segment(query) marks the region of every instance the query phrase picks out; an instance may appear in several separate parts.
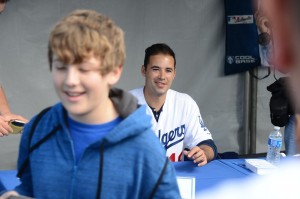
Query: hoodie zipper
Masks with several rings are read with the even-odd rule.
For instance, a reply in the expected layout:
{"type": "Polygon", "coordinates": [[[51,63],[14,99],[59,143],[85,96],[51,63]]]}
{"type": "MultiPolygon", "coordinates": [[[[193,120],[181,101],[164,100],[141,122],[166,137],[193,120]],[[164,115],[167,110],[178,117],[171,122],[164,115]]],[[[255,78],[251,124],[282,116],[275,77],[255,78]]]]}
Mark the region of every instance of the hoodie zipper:
{"type": "Polygon", "coordinates": [[[72,199],[75,197],[73,197],[75,182],[75,177],[77,173],[77,168],[78,168],[76,164],[73,166],[73,176],[72,174],[73,178],[72,176],[71,189],[70,198],[72,199]]]}
{"type": "Polygon", "coordinates": [[[100,147],[100,161],[99,170],[98,183],[97,192],[96,199],[101,199],[102,185],[103,173],[104,157],[104,143],[103,141],[100,147]]]}
{"type": "Polygon", "coordinates": [[[70,199],[73,199],[74,192],[75,182],[76,184],[75,180],[77,173],[79,159],[77,162],[76,159],[74,145],[73,141],[70,135],[70,132],[68,131],[67,135],[70,142],[72,152],[73,160],[72,176],[71,185],[70,195],[70,199]]]}

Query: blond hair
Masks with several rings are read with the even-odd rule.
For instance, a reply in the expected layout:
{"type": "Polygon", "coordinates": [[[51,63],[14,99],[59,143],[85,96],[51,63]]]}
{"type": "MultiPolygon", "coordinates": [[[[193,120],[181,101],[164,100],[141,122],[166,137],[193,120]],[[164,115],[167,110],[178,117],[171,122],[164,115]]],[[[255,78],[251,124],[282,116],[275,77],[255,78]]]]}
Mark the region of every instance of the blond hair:
{"type": "Polygon", "coordinates": [[[48,57],[50,70],[52,70],[53,55],[56,55],[61,62],[68,64],[76,64],[80,63],[87,58],[93,53],[94,56],[99,58],[101,65],[99,69],[102,75],[107,74],[115,68],[123,65],[125,58],[125,50],[124,33],[121,28],[116,25],[111,19],[95,11],[89,10],[75,10],[60,21],[55,25],[49,37],[48,50],[48,57]]]}

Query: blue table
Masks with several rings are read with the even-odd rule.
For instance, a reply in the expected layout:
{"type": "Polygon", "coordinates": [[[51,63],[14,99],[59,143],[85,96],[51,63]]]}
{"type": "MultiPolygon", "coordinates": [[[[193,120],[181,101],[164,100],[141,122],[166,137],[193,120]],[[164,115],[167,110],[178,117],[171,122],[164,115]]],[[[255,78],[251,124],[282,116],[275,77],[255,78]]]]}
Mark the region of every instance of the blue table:
{"type": "MultiPolygon", "coordinates": [[[[228,159],[224,160],[215,160],[211,162],[204,166],[200,167],[196,166],[193,162],[190,161],[173,163],[176,171],[176,176],[188,176],[195,177],[196,181],[196,193],[213,187],[227,180],[233,179],[244,178],[248,176],[255,175],[250,171],[244,167],[244,159],[233,159],[229,160],[228,159]]],[[[20,183],[16,176],[16,170],[0,170],[0,179],[5,187],[8,189],[12,189],[20,183]]]]}
{"type": "Polygon", "coordinates": [[[215,160],[211,162],[204,166],[200,167],[196,166],[192,161],[173,163],[175,167],[177,177],[178,176],[191,177],[195,177],[196,181],[196,193],[213,187],[227,180],[238,179],[245,178],[249,176],[256,175],[249,170],[244,167],[244,159],[228,159],[224,160],[215,160]]]}
{"type": "Polygon", "coordinates": [[[7,190],[12,189],[19,184],[20,184],[20,182],[18,178],[16,177],[17,173],[17,171],[15,170],[0,170],[0,180],[7,190]]]}

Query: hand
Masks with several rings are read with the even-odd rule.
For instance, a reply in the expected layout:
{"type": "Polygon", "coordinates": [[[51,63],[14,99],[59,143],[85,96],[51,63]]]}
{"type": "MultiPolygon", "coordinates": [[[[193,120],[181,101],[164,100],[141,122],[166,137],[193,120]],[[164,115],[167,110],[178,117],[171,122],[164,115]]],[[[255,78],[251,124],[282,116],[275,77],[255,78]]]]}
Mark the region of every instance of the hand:
{"type": "Polygon", "coordinates": [[[6,192],[0,196],[0,199],[9,199],[10,196],[19,196],[19,194],[15,191],[9,191],[7,192],[6,192]]]}
{"type": "Polygon", "coordinates": [[[16,115],[12,113],[8,112],[9,113],[6,113],[2,115],[0,115],[0,137],[6,136],[10,134],[9,133],[13,132],[13,129],[9,126],[8,122],[11,120],[15,119],[23,121],[26,123],[29,121],[23,117],[19,115],[16,115]]]}
{"type": "Polygon", "coordinates": [[[204,151],[204,150],[201,149],[197,146],[193,147],[190,151],[184,150],[183,152],[185,156],[187,156],[188,159],[193,160],[194,163],[198,164],[198,166],[202,166],[206,164],[207,164],[208,160],[207,162],[207,157],[204,151]]]}
{"type": "Polygon", "coordinates": [[[9,126],[8,122],[10,121],[8,120],[6,120],[5,117],[1,116],[0,117],[0,137],[6,136],[11,132],[14,130],[9,126]]]}

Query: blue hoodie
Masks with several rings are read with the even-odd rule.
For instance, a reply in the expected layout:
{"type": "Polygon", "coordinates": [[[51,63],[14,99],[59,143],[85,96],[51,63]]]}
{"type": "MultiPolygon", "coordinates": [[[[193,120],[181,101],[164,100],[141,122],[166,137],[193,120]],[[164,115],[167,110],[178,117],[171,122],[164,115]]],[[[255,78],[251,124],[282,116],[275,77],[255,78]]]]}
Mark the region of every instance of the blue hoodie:
{"type": "Polygon", "coordinates": [[[22,195],[44,199],[48,198],[55,199],[113,198],[120,199],[124,198],[137,199],[150,198],[152,193],[154,198],[180,198],[174,167],[166,161],[165,151],[157,138],[151,128],[151,121],[150,117],[146,115],[145,106],[138,107],[136,100],[129,94],[117,89],[111,89],[110,97],[123,119],[123,121],[104,137],[104,139],[91,144],[84,152],[80,160],[76,164],[73,144],[66,121],[67,113],[60,102],[44,114],[38,123],[32,136],[30,134],[35,118],[34,118],[25,126],[21,141],[18,162],[18,170],[22,173],[20,178],[21,184],[14,189],[22,195]],[[157,190],[155,187],[162,173],[161,181],[158,183],[157,190]],[[166,164],[165,173],[163,171],[166,164]]]}

